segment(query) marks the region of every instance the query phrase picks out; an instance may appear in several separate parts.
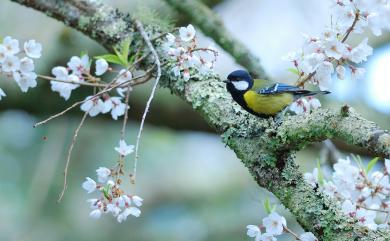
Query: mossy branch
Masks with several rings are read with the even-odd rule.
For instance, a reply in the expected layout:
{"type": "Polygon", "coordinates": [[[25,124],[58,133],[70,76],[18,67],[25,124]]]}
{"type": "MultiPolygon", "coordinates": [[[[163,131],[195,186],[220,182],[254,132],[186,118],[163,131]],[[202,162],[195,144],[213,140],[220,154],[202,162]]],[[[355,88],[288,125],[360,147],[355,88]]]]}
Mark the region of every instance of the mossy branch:
{"type": "Polygon", "coordinates": [[[265,72],[262,66],[261,66],[259,58],[254,55],[250,50],[239,41],[233,37],[233,34],[228,31],[225,27],[222,19],[207,6],[200,1],[188,0],[165,0],[171,7],[184,14],[190,19],[192,23],[199,27],[204,34],[210,37],[234,58],[236,62],[248,70],[253,76],[266,78],[265,72]]]}
{"type": "MultiPolygon", "coordinates": [[[[359,225],[353,220],[342,214],[339,207],[329,198],[305,182],[294,160],[294,152],[301,149],[308,144],[330,138],[338,138],[350,144],[357,145],[367,149],[375,156],[390,158],[390,136],[388,132],[379,128],[376,124],[364,119],[347,106],[342,107],[340,111],[334,111],[325,109],[317,110],[310,114],[289,117],[279,126],[274,123],[272,119],[263,119],[257,118],[243,111],[237,104],[233,103],[218,75],[200,79],[192,79],[188,82],[172,77],[168,64],[162,70],[163,75],[160,84],[168,88],[187,102],[207,120],[222,136],[225,143],[235,151],[237,155],[252,174],[259,185],[274,193],[280,200],[295,216],[299,222],[305,229],[313,232],[322,240],[340,241],[359,240],[390,240],[390,231],[371,231],[359,225]]],[[[97,1],[79,0],[58,1],[54,0],[13,0],[13,1],[39,10],[86,34],[110,50],[128,37],[142,41],[139,33],[135,31],[135,22],[131,17],[97,1]]],[[[150,35],[159,34],[158,26],[145,26],[150,35]]]]}

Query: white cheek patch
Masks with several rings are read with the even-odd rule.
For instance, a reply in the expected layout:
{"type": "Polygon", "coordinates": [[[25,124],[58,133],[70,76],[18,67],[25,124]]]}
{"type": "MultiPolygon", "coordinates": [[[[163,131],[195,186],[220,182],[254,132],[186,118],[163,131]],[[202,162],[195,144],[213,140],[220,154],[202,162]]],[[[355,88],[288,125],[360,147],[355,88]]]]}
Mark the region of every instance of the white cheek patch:
{"type": "Polygon", "coordinates": [[[249,83],[246,81],[232,81],[232,83],[237,90],[242,91],[247,90],[249,86],[249,83]]]}

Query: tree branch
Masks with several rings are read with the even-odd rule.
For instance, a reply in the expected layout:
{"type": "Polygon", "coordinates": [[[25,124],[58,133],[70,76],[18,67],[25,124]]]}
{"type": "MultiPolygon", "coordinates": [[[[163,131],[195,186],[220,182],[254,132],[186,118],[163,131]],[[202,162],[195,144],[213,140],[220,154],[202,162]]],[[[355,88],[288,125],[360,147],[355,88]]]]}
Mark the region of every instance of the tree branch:
{"type": "Polygon", "coordinates": [[[265,72],[262,66],[261,66],[259,58],[252,54],[252,52],[232,35],[225,27],[222,20],[207,6],[200,1],[188,0],[165,0],[168,4],[179,12],[185,14],[191,21],[194,24],[200,28],[204,34],[210,37],[215,41],[236,60],[236,62],[246,68],[253,76],[265,78],[265,72]]]}
{"type": "MultiPolygon", "coordinates": [[[[331,138],[338,138],[348,143],[361,146],[371,151],[373,155],[390,158],[390,135],[373,123],[364,119],[348,107],[344,107],[339,111],[321,109],[309,114],[287,117],[280,126],[276,125],[272,119],[263,119],[255,117],[245,112],[231,100],[219,76],[215,75],[204,79],[193,79],[187,82],[170,76],[169,64],[162,67],[161,85],[170,88],[172,92],[179,96],[191,105],[197,111],[222,135],[224,142],[232,148],[254,177],[258,184],[274,193],[279,199],[295,216],[299,222],[305,229],[313,232],[322,240],[342,241],[357,240],[390,240],[390,231],[371,231],[357,224],[351,219],[342,214],[338,205],[332,200],[305,182],[294,160],[294,152],[301,149],[307,144],[331,138]]],[[[109,49],[129,37],[142,41],[142,37],[134,29],[134,22],[130,17],[102,4],[97,4],[91,1],[21,0],[12,0],[44,12],[83,32],[109,49]]],[[[158,27],[152,26],[144,26],[150,35],[159,34],[158,27]]],[[[152,57],[148,63],[154,63],[152,57]]],[[[159,52],[159,46],[155,47],[159,52]]]]}

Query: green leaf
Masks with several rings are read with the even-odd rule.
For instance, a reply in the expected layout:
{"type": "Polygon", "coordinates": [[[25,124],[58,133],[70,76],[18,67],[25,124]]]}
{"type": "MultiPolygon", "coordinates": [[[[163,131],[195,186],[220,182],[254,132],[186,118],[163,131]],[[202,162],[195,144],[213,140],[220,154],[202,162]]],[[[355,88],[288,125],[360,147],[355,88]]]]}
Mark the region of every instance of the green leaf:
{"type": "Polygon", "coordinates": [[[265,211],[269,214],[273,212],[276,208],[276,205],[271,205],[271,203],[269,197],[266,197],[265,201],[264,202],[264,207],[265,211]]]}
{"type": "Polygon", "coordinates": [[[123,60],[126,60],[127,65],[128,63],[128,59],[130,46],[131,42],[130,38],[126,39],[126,40],[122,42],[121,51],[121,56],[123,60]]]}
{"type": "Polygon", "coordinates": [[[320,162],[318,159],[317,163],[318,177],[317,177],[319,185],[322,186],[323,186],[324,182],[324,177],[321,167],[320,162]]]}
{"type": "Polygon", "coordinates": [[[379,157],[376,157],[371,160],[370,161],[367,166],[365,170],[367,174],[371,171],[371,170],[376,164],[379,159],[379,157]]]}
{"type": "Polygon", "coordinates": [[[299,76],[299,70],[295,68],[288,68],[287,70],[292,73],[299,76]]]}
{"type": "Polygon", "coordinates": [[[119,50],[116,48],[114,48],[114,51],[116,55],[117,56],[120,63],[118,64],[122,65],[127,68],[128,66],[129,68],[129,61],[128,59],[130,46],[131,42],[130,39],[125,39],[127,40],[123,41],[121,45],[119,50]]]}
{"type": "Polygon", "coordinates": [[[94,57],[96,59],[103,59],[110,63],[119,64],[119,65],[123,65],[123,63],[117,55],[109,54],[105,54],[107,55],[103,55],[94,57]]]}
{"type": "Polygon", "coordinates": [[[108,186],[104,187],[102,190],[104,195],[106,199],[109,199],[110,198],[109,191],[110,187],[108,186]]]}

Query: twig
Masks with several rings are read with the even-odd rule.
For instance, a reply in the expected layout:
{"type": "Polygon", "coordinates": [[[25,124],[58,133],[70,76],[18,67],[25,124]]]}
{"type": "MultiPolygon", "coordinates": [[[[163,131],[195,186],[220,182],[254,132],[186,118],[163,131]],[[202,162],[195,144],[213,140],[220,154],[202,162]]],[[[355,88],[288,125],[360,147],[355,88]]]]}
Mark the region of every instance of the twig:
{"type": "Polygon", "coordinates": [[[289,233],[293,236],[295,236],[293,237],[297,240],[301,240],[299,236],[292,231],[290,229],[283,225],[283,228],[285,232],[289,233]]]}
{"type": "Polygon", "coordinates": [[[344,43],[348,38],[350,34],[354,29],[354,28],[356,25],[359,19],[360,15],[360,13],[358,9],[355,13],[355,17],[353,22],[350,28],[349,27],[344,37],[341,42],[344,43]]]}
{"type": "Polygon", "coordinates": [[[84,100],[76,102],[64,110],[54,115],[53,115],[46,119],[42,121],[37,123],[33,126],[34,128],[38,126],[46,123],[51,120],[63,115],[64,114],[81,104],[92,99],[96,98],[96,97],[108,92],[118,87],[127,85],[132,86],[132,81],[145,77],[146,74],[139,76],[131,79],[131,80],[123,82],[124,83],[119,83],[115,85],[111,85],[111,83],[106,86],[106,88],[94,95],[84,100]],[[107,87],[112,86],[109,88],[107,87]]]}
{"type": "Polygon", "coordinates": [[[72,152],[78,136],[78,134],[88,115],[88,112],[85,112],[79,124],[74,133],[73,137],[72,142],[68,150],[68,152],[66,164],[64,170],[64,179],[63,188],[61,192],[57,201],[57,202],[61,202],[67,187],[67,175],[70,161],[72,152]]]}
{"type": "Polygon", "coordinates": [[[92,83],[86,82],[80,82],[72,81],[62,80],[56,79],[52,77],[43,75],[37,75],[38,78],[45,80],[53,81],[58,82],[81,85],[93,87],[106,87],[109,85],[107,84],[92,83]]]}
{"type": "Polygon", "coordinates": [[[121,131],[121,139],[124,140],[125,134],[126,125],[128,120],[128,111],[129,107],[128,109],[129,96],[130,96],[131,89],[132,88],[128,87],[126,94],[125,100],[126,108],[124,116],[123,123],[121,131]]]}
{"type": "Polygon", "coordinates": [[[156,51],[147,34],[144,29],[142,23],[136,19],[135,23],[137,28],[144,40],[148,46],[154,57],[157,68],[157,75],[151,93],[147,102],[145,108],[142,118],[139,130],[137,137],[135,149],[135,157],[133,174],[133,178],[132,180],[134,184],[136,180],[137,162],[138,164],[139,155],[138,153],[141,136],[143,129],[144,123],[152,101],[156,90],[160,79],[161,77],[161,63],[159,59],[159,57],[156,51]]]}

